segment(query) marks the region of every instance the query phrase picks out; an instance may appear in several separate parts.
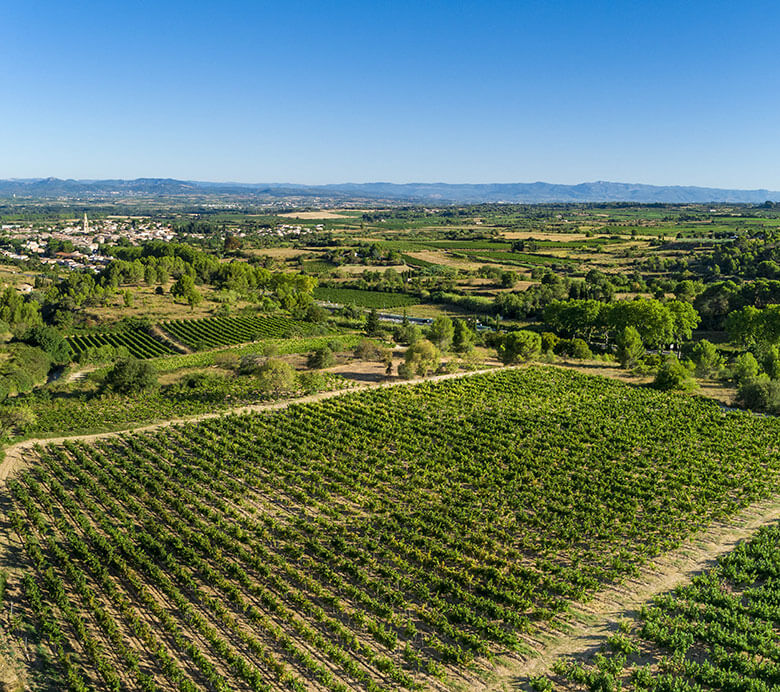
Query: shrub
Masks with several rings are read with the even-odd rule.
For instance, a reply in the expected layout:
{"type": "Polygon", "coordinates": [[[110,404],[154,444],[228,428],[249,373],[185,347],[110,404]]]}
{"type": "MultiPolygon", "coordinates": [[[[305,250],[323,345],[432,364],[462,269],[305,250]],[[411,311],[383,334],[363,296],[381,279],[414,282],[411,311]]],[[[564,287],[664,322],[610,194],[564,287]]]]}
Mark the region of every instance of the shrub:
{"type": "Polygon", "coordinates": [[[399,366],[398,371],[399,376],[409,379],[415,376],[424,376],[434,372],[438,369],[441,356],[440,352],[436,346],[428,340],[423,339],[416,342],[407,349],[405,356],[405,362],[399,366]]]}
{"type": "Polygon", "coordinates": [[[277,395],[291,392],[296,388],[297,376],[293,367],[284,361],[277,359],[269,359],[257,369],[257,377],[260,388],[267,392],[277,395]]]}
{"type": "Polygon", "coordinates": [[[323,347],[316,350],[309,355],[307,359],[307,366],[311,369],[322,369],[331,367],[336,364],[336,360],[332,350],[327,347],[323,347]]]}
{"type": "Polygon", "coordinates": [[[37,347],[44,351],[51,359],[54,363],[63,364],[70,361],[72,354],[70,347],[67,341],[56,328],[47,326],[36,326],[29,328],[22,338],[22,341],[31,346],[37,347]]]}
{"type": "Polygon", "coordinates": [[[501,344],[498,347],[498,354],[504,364],[510,364],[529,360],[539,355],[541,351],[541,338],[538,333],[527,330],[512,331],[504,337],[501,344]]]}
{"type": "Polygon", "coordinates": [[[559,340],[553,351],[558,355],[581,360],[593,358],[593,354],[585,341],[579,338],[559,340]]]}
{"type": "Polygon", "coordinates": [[[731,366],[731,375],[733,380],[738,384],[757,377],[759,370],[759,365],[753,353],[747,352],[736,357],[731,366]]]}
{"type": "Polygon", "coordinates": [[[666,358],[659,367],[653,383],[653,386],[657,389],[665,391],[691,391],[695,386],[695,381],[692,376],[690,369],[680,362],[678,358],[672,355],[666,358]]]}
{"type": "Polygon", "coordinates": [[[770,379],[767,375],[763,374],[756,377],[747,379],[740,384],[737,394],[737,403],[749,409],[774,413],[780,413],[780,381],[770,379]]]}
{"type": "Polygon", "coordinates": [[[151,364],[145,361],[132,358],[127,358],[117,362],[107,374],[104,380],[105,387],[117,393],[126,394],[140,392],[154,387],[157,383],[157,373],[151,364]]]}

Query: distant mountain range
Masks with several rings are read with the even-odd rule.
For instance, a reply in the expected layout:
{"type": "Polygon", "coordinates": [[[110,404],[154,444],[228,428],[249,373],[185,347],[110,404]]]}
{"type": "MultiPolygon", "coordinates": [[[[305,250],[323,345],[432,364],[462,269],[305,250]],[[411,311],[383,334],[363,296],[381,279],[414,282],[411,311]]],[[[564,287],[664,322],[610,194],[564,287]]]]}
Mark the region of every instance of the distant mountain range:
{"type": "Polygon", "coordinates": [[[541,182],[529,183],[463,184],[427,183],[347,183],[316,186],[278,183],[258,184],[201,182],[154,178],[141,178],[133,180],[64,180],[56,178],[0,180],[0,197],[35,198],[65,198],[70,200],[133,197],[171,197],[194,196],[236,197],[250,200],[267,201],[301,198],[318,198],[339,201],[352,201],[435,204],[480,203],[529,203],[624,202],[647,203],[748,203],[759,204],[769,200],[780,201],[780,191],[727,189],[686,186],[661,186],[601,181],[568,185],[541,182]]]}

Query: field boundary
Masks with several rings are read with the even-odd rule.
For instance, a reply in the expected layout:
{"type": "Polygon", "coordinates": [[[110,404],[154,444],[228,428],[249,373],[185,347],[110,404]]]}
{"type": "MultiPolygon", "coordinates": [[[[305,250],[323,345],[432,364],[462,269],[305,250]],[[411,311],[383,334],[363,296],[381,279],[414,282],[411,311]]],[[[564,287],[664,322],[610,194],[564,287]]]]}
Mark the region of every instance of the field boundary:
{"type": "Polygon", "coordinates": [[[348,394],[367,390],[400,386],[411,386],[427,382],[462,378],[513,369],[519,366],[504,366],[439,375],[413,380],[396,380],[385,382],[361,384],[342,389],[331,390],[293,399],[288,399],[281,401],[244,405],[215,412],[171,419],[154,423],[125,428],[121,430],[54,437],[27,439],[5,447],[5,457],[0,463],[0,482],[4,481],[24,467],[26,453],[38,445],[45,446],[70,441],[88,442],[127,434],[147,432],[178,424],[192,423],[226,416],[282,409],[291,405],[310,403],[348,394]]]}
{"type": "Polygon", "coordinates": [[[477,672],[473,676],[456,674],[449,680],[451,689],[461,691],[501,692],[509,690],[531,690],[528,682],[531,677],[549,674],[554,662],[564,656],[582,660],[588,659],[605,645],[608,638],[617,632],[621,620],[636,616],[642,606],[650,603],[654,597],[689,583],[696,576],[714,567],[719,557],[732,551],[739,543],[750,539],[760,528],[780,521],[780,494],[752,503],[730,518],[712,523],[685,539],[680,546],[643,565],[637,577],[629,577],[598,592],[588,602],[572,604],[570,611],[546,627],[524,637],[523,644],[531,651],[526,654],[512,654],[496,658],[493,666],[477,672]]]}

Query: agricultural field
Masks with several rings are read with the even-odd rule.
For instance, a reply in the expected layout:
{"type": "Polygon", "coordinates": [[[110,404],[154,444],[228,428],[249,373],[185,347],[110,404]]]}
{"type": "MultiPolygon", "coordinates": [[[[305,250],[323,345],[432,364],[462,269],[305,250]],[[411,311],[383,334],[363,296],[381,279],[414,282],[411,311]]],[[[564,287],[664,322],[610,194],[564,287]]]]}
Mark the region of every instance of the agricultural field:
{"type": "Polygon", "coordinates": [[[177,353],[171,347],[142,330],[138,329],[131,329],[109,333],[92,333],[68,337],[67,341],[76,360],[82,352],[106,346],[126,349],[130,356],[143,359],[170,355],[177,353]]]}
{"type": "Polygon", "coordinates": [[[381,309],[392,308],[414,305],[421,301],[417,298],[407,294],[383,292],[333,287],[316,287],[313,292],[313,296],[317,300],[340,304],[353,304],[360,307],[381,309]]]}
{"type": "Polygon", "coordinates": [[[780,474],[779,421],[726,411],[702,399],[662,393],[558,369],[531,367],[437,382],[359,392],[261,414],[224,417],[143,434],[39,449],[27,469],[10,482],[12,544],[27,566],[23,581],[10,584],[6,595],[36,628],[27,652],[51,663],[46,675],[54,688],[376,690],[450,685],[453,675],[493,654],[522,649],[524,637],[576,601],[628,574],[698,529],[771,492],[780,474]]]}
{"type": "Polygon", "coordinates": [[[634,621],[624,621],[620,631],[609,639],[606,651],[597,653],[589,663],[560,661],[556,664],[557,684],[561,689],[618,690],[622,686],[639,690],[677,690],[681,692],[697,692],[704,689],[743,690],[768,690],[773,688],[780,659],[777,642],[778,605],[780,592],[777,576],[780,571],[780,527],[776,524],[762,529],[752,538],[721,558],[715,568],[695,577],[692,583],[657,597],[634,621]]]}
{"type": "Polygon", "coordinates": [[[215,317],[193,320],[174,320],[160,325],[165,332],[174,340],[194,350],[202,350],[272,338],[299,336],[316,331],[316,326],[284,317],[264,316],[254,317],[215,317]]]}

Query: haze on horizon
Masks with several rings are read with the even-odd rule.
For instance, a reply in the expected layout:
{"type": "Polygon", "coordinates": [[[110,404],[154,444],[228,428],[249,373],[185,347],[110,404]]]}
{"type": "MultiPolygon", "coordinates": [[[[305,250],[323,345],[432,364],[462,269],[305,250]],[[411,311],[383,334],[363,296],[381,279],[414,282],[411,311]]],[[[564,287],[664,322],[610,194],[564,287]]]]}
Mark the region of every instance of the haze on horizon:
{"type": "Polygon", "coordinates": [[[43,0],[33,3],[7,3],[0,12],[0,138],[0,178],[55,177],[85,179],[165,177],[189,180],[316,184],[371,181],[473,183],[542,181],[569,184],[600,180],[666,185],[780,189],[780,76],[775,28],[780,20],[780,6],[767,2],[612,3],[526,2],[271,3],[228,0],[222,3],[170,1],[158,4],[78,2],[69,5],[43,0]]]}

